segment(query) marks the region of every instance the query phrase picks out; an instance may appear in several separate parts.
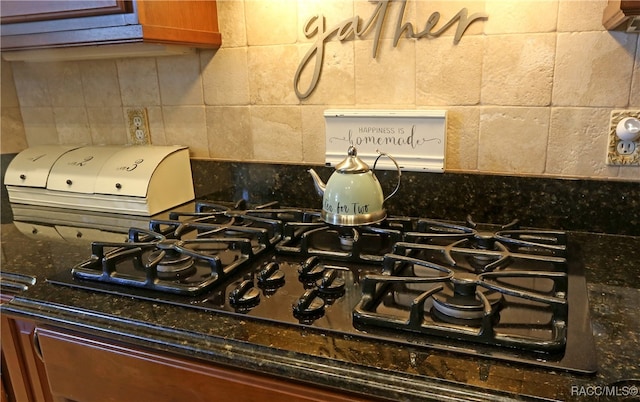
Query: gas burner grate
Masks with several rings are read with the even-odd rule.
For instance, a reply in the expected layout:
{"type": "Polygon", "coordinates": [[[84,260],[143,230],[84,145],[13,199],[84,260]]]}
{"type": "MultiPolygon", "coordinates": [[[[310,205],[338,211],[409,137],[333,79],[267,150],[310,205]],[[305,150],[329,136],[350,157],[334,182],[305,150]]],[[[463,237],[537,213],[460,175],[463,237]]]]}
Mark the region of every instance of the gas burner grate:
{"type": "Polygon", "coordinates": [[[129,242],[120,243],[102,242],[92,242],[92,257],[72,268],[72,274],[74,278],[155,290],[174,294],[195,295],[207,290],[229,276],[254,256],[251,240],[244,238],[203,238],[182,240],[176,239],[169,239],[162,235],[148,230],[132,228],[129,232],[129,242]]]}
{"type": "Polygon", "coordinates": [[[542,352],[560,352],[566,344],[568,311],[567,294],[568,279],[566,261],[563,257],[529,255],[501,250],[500,252],[402,242],[397,244],[394,253],[384,256],[382,275],[365,275],[363,280],[362,299],[354,310],[353,316],[355,325],[390,328],[481,343],[542,352]],[[492,263],[479,270],[470,265],[462,266],[450,256],[458,250],[467,255],[496,258],[501,264],[492,263]],[[530,262],[538,263],[546,262],[543,270],[521,270],[530,262]],[[528,315],[527,322],[519,322],[524,311],[528,315]],[[439,263],[442,256],[445,263],[439,263]]]}

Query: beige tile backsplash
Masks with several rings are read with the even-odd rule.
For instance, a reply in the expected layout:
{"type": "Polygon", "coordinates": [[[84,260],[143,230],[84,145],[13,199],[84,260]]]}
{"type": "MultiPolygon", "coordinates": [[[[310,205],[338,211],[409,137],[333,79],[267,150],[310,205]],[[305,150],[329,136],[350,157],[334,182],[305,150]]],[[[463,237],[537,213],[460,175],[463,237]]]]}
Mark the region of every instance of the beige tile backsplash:
{"type": "MultiPolygon", "coordinates": [[[[327,30],[358,14],[364,22],[371,14],[376,4],[363,0],[218,0],[219,23],[224,43],[218,51],[206,50],[183,56],[52,63],[2,62],[2,153],[17,152],[28,146],[51,143],[126,144],[125,107],[147,107],[153,144],[188,144],[193,157],[226,160],[316,164],[324,162],[324,109],[332,108],[444,109],[448,111],[446,170],[451,171],[640,181],[640,167],[613,167],[605,164],[609,115],[613,109],[640,109],[640,42],[638,34],[605,31],[600,22],[607,0],[471,0],[441,1],[407,0],[404,22],[411,22],[419,32],[433,11],[441,12],[439,27],[464,6],[470,13],[487,12],[489,19],[471,24],[458,44],[453,43],[454,26],[440,36],[418,40],[403,38],[393,47],[393,30],[401,2],[392,1],[379,44],[377,58],[373,59],[374,31],[340,42],[334,37],[325,46],[324,64],[317,88],[307,99],[299,100],[292,88],[296,69],[317,38],[306,38],[302,29],[312,14],[324,15],[327,30]]],[[[313,63],[301,75],[300,88],[309,84],[313,63]]]]}

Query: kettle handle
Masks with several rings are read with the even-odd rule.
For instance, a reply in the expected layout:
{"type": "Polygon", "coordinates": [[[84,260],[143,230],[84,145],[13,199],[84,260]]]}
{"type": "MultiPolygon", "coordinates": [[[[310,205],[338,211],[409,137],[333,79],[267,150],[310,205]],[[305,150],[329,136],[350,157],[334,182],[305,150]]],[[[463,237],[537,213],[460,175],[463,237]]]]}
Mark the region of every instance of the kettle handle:
{"type": "Polygon", "coordinates": [[[388,196],[384,198],[383,202],[385,202],[394,195],[395,195],[398,190],[400,186],[401,178],[401,170],[398,164],[394,158],[388,154],[377,150],[375,151],[379,154],[377,158],[375,159],[372,170],[375,170],[375,167],[380,157],[385,156],[391,160],[394,164],[396,167],[398,174],[398,180],[395,188],[388,196]]]}

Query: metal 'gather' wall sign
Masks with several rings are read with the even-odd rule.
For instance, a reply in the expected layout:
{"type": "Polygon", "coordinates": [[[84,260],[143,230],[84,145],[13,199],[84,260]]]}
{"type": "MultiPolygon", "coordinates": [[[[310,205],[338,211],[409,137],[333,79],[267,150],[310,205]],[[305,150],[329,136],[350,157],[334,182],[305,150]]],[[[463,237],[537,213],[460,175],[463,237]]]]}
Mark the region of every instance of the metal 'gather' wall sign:
{"type": "Polygon", "coordinates": [[[489,18],[486,13],[477,13],[469,15],[467,9],[463,8],[441,27],[434,31],[440,19],[440,13],[436,11],[431,14],[425,23],[424,29],[418,32],[414,31],[414,25],[410,22],[404,22],[404,16],[407,0],[378,0],[372,14],[365,20],[356,15],[341,22],[327,30],[325,26],[325,17],[317,15],[311,17],[306,23],[303,30],[306,37],[310,39],[317,35],[316,41],[302,59],[295,74],[294,81],[294,89],[299,99],[304,99],[311,95],[318,83],[323,65],[325,45],[334,35],[341,42],[354,37],[359,39],[367,33],[370,29],[374,30],[372,57],[376,57],[387,12],[391,2],[398,1],[401,7],[395,22],[395,30],[392,47],[396,47],[401,37],[403,36],[415,39],[438,37],[457,23],[456,31],[453,38],[454,44],[458,43],[466,30],[473,22],[489,18]],[[300,90],[300,80],[303,70],[313,62],[315,61],[313,75],[307,89],[300,90]]]}

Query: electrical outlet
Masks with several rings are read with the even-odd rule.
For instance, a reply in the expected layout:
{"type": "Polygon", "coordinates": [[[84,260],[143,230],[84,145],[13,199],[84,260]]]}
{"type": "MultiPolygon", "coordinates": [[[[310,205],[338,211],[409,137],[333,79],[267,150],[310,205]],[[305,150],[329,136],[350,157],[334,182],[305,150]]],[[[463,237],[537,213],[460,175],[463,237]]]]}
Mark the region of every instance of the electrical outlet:
{"type": "MultiPolygon", "coordinates": [[[[609,136],[607,154],[607,164],[612,165],[640,165],[640,133],[635,134],[627,129],[625,133],[620,133],[621,127],[617,127],[620,125],[624,126],[623,120],[627,118],[631,118],[640,119],[640,110],[614,110],[611,114],[609,132],[609,136]]],[[[625,131],[623,126],[621,131],[625,131]]]]}
{"type": "Polygon", "coordinates": [[[131,108],[127,110],[127,125],[130,143],[137,145],[147,145],[151,143],[148,119],[146,108],[131,108]]]}

